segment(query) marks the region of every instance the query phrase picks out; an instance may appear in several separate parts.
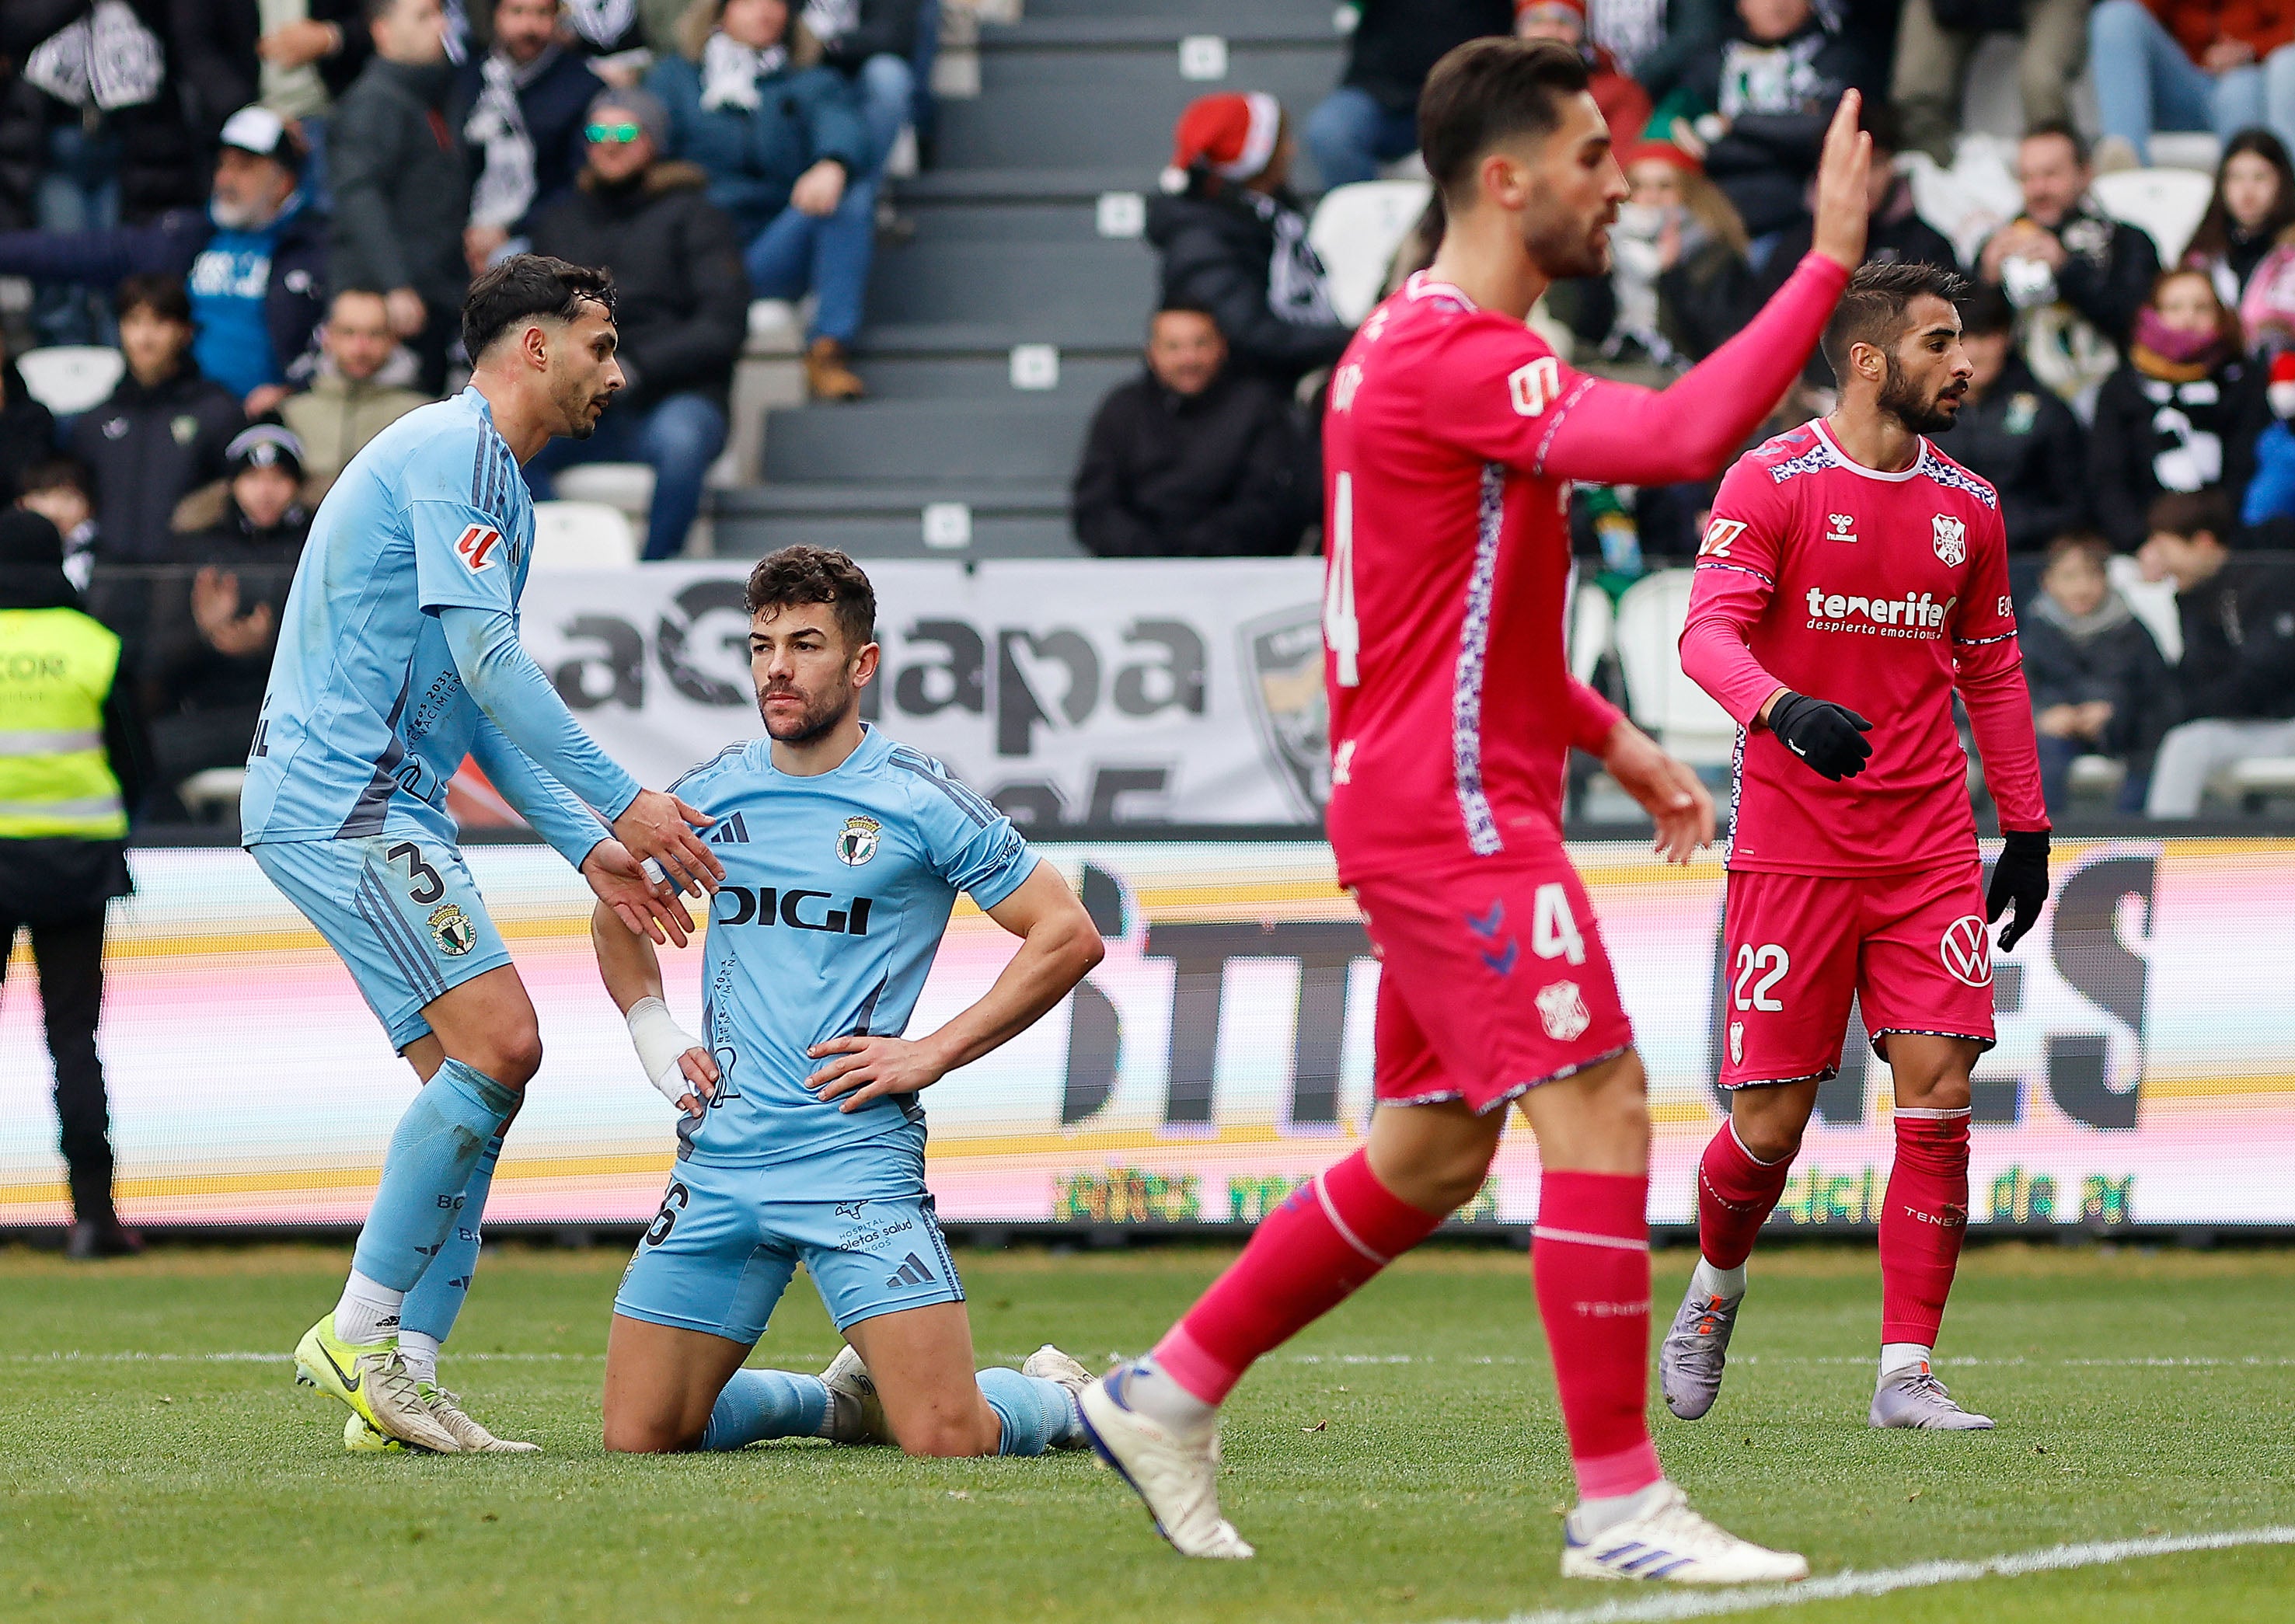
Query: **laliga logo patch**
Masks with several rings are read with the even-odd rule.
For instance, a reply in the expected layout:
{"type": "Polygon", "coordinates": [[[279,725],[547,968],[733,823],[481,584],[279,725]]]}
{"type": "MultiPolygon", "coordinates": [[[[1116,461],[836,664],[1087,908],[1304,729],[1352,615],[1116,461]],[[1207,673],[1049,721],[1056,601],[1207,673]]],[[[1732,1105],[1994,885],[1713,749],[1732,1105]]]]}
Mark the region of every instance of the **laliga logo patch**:
{"type": "Polygon", "coordinates": [[[1966,557],[1964,520],[1940,514],[1934,517],[1932,523],[1934,552],[1940,561],[1949,567],[1961,565],[1966,557]]]}
{"type": "Polygon", "coordinates": [[[1744,1021],[1732,1021],[1728,1028],[1728,1044],[1731,1061],[1733,1065],[1743,1063],[1744,1027],[1744,1021]]]}
{"type": "Polygon", "coordinates": [[[867,816],[853,816],[845,821],[837,838],[836,848],[838,858],[848,866],[857,867],[867,863],[876,853],[880,843],[881,823],[867,816]]]}
{"type": "Polygon", "coordinates": [[[1972,915],[1956,919],[1946,930],[1940,941],[1940,952],[1943,966],[1955,979],[1968,986],[1980,988],[1990,985],[1993,976],[1989,956],[1989,940],[1983,919],[1972,915]]]}
{"type": "Polygon", "coordinates": [[[453,550],[472,574],[480,573],[493,564],[491,554],[502,540],[497,529],[474,524],[466,527],[455,543],[453,550]]]}
{"type": "Polygon", "coordinates": [[[1546,1033],[1556,1041],[1570,1041],[1583,1034],[1591,1022],[1578,984],[1566,979],[1550,983],[1537,993],[1535,1000],[1546,1033]]]}
{"type": "Polygon", "coordinates": [[[445,903],[428,915],[428,926],[440,951],[449,956],[459,957],[468,953],[476,944],[475,925],[457,904],[445,903]]]}

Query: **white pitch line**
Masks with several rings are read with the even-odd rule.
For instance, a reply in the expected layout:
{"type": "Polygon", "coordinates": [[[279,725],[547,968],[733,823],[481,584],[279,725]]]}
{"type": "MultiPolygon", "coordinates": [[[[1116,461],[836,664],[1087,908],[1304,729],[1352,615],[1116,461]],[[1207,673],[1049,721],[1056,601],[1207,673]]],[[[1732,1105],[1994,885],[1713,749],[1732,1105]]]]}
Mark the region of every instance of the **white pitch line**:
{"type": "Polygon", "coordinates": [[[1746,1587],[1725,1591],[1679,1591],[1583,1608],[1544,1610],[1511,1615],[1502,1624],[1655,1624],[1841,1599],[1876,1596],[1909,1589],[2103,1565],[2137,1558],[2251,1546],[2295,1544],[2295,1525],[2212,1533],[2063,1545],[1973,1561],[1949,1560],[1867,1572],[1851,1571],[1796,1584],[1746,1587]]]}
{"type": "MultiPolygon", "coordinates": [[[[2031,1359],[1944,1356],[1932,1361],[1940,1367],[2227,1368],[2295,1368],[2295,1357],[2157,1357],[2031,1359]]],[[[178,1363],[284,1363],[293,1356],[283,1351],[226,1351],[189,1353],[164,1352],[57,1351],[0,1355],[0,1364],[175,1362],[178,1363]]],[[[1491,1367],[1543,1365],[1546,1361],[1511,1356],[1466,1356],[1451,1358],[1389,1354],[1278,1354],[1268,1362],[1346,1367],[1458,1365],[1491,1367]]],[[[599,1352],[470,1351],[450,1350],[454,1359],[512,1363],[595,1362],[606,1357],[599,1352]]],[[[1871,1357],[1775,1356],[1744,1355],[1732,1361],[1741,1365],[1870,1367],[1871,1357]]],[[[828,1359],[829,1354],[774,1350],[769,1356],[797,1362],[828,1359]]]]}

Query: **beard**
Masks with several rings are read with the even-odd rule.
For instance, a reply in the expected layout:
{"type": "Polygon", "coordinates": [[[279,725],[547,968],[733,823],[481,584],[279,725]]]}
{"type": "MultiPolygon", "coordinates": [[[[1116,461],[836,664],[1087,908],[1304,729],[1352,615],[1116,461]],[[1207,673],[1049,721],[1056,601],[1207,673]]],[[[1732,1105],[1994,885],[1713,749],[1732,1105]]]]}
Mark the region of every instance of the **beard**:
{"type": "Polygon", "coordinates": [[[1890,356],[1887,373],[1875,403],[1881,412],[1896,417],[1910,432],[1920,435],[1935,435],[1949,431],[1958,420],[1956,412],[1944,411],[1941,402],[1948,397],[1958,401],[1965,392],[1950,387],[1934,397],[1924,397],[1918,388],[1890,356]]]}
{"type": "Polygon", "coordinates": [[[1594,233],[1600,226],[1587,228],[1563,210],[1545,204],[1543,198],[1533,197],[1531,207],[1524,211],[1523,242],[1531,259],[1541,273],[1553,280],[1607,274],[1611,268],[1611,255],[1606,239],[1597,241],[1594,233]]]}
{"type": "Polygon", "coordinates": [[[787,695],[800,697],[794,690],[773,690],[759,696],[760,714],[770,737],[777,742],[796,746],[807,744],[825,735],[840,723],[852,706],[854,692],[849,682],[838,682],[834,688],[807,698],[801,714],[793,721],[775,722],[764,709],[767,698],[787,695]]]}

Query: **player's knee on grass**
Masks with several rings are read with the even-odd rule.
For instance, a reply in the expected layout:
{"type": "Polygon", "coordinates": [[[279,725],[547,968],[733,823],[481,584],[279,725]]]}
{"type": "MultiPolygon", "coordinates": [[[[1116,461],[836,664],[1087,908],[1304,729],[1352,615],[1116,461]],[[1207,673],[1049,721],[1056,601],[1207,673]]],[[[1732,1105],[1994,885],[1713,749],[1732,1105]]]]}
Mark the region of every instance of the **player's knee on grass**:
{"type": "Polygon", "coordinates": [[[978,1402],[972,1412],[933,1413],[904,1420],[894,1427],[896,1440],[905,1455],[922,1457],[968,1457],[998,1455],[1002,1435],[1001,1423],[984,1401],[978,1402]]]}
{"type": "Polygon", "coordinates": [[[663,1417],[619,1416],[608,1409],[604,1420],[603,1448],[610,1453],[666,1453],[690,1450],[698,1444],[698,1433],[681,1436],[674,1422],[663,1417]]]}

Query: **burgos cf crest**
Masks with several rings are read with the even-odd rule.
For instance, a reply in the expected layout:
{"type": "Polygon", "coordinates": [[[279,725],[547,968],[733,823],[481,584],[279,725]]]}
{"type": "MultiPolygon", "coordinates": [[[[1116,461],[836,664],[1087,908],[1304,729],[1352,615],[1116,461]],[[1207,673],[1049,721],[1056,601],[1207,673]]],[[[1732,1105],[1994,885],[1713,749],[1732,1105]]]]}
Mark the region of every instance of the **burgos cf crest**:
{"type": "Polygon", "coordinates": [[[476,944],[476,928],[465,912],[457,904],[446,903],[437,908],[427,917],[428,926],[440,951],[448,956],[460,957],[469,952],[476,944]]]}
{"type": "Polygon", "coordinates": [[[1962,519],[1940,514],[1935,516],[1932,523],[1934,552],[1940,561],[1950,567],[1960,565],[1966,558],[1965,523],[1962,519]]]}
{"type": "Polygon", "coordinates": [[[848,866],[857,867],[867,863],[876,853],[880,842],[881,824],[874,819],[856,815],[845,820],[837,837],[836,848],[838,858],[848,866]]]}

